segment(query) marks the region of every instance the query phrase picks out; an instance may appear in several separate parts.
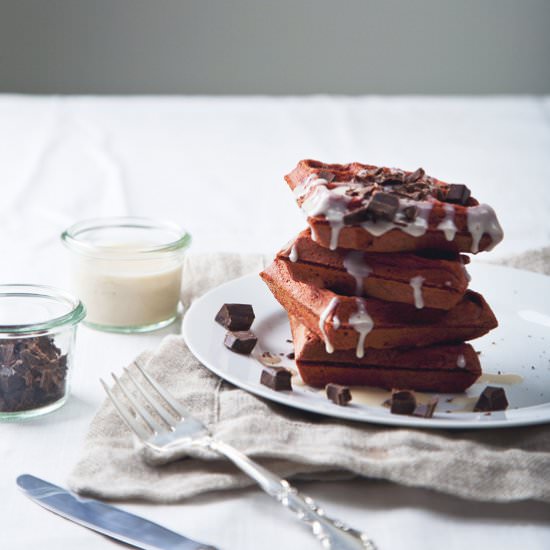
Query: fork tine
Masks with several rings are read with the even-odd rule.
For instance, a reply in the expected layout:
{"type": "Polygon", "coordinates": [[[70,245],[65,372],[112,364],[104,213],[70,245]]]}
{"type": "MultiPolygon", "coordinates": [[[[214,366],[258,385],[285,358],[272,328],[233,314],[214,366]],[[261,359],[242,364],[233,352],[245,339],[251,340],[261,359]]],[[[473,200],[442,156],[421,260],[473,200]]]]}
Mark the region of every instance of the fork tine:
{"type": "Polygon", "coordinates": [[[192,416],[169,392],[168,390],[164,388],[157,382],[147,374],[141,366],[136,362],[134,363],[144,377],[149,383],[176,412],[180,415],[182,419],[186,416],[192,416]]]}
{"type": "Polygon", "coordinates": [[[115,374],[111,373],[116,385],[118,386],[132,405],[134,409],[154,433],[160,433],[166,430],[150,415],[150,414],[134,397],[125,387],[119,380],[115,374]]]}
{"type": "Polygon", "coordinates": [[[139,392],[142,396],[145,401],[149,403],[149,404],[171,429],[173,430],[174,426],[174,420],[179,421],[180,420],[179,416],[176,420],[172,415],[170,415],[165,406],[160,403],[158,399],[138,383],[134,377],[127,368],[123,368],[128,377],[132,382],[134,386],[139,392]]]}
{"type": "Polygon", "coordinates": [[[102,378],[100,381],[109,398],[122,418],[130,429],[140,440],[144,441],[150,437],[150,435],[144,428],[140,422],[138,422],[113,394],[108,386],[102,378]]]}

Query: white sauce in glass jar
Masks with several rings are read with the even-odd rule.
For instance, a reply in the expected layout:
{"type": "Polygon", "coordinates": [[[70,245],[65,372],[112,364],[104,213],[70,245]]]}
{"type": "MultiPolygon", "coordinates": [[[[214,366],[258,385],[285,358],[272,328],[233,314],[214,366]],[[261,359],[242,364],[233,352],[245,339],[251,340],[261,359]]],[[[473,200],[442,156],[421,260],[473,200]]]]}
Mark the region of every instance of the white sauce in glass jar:
{"type": "Polygon", "coordinates": [[[95,325],[118,327],[140,327],[154,325],[175,317],[179,301],[181,285],[181,262],[161,260],[108,260],[97,258],[76,258],[73,263],[73,274],[75,290],[87,309],[86,322],[95,325]]]}
{"type": "Polygon", "coordinates": [[[87,308],[86,324],[102,330],[125,332],[139,332],[158,329],[169,324],[176,318],[180,296],[184,253],[191,241],[190,235],[173,224],[146,218],[122,217],[87,220],[74,225],[62,234],[62,240],[71,252],[73,283],[75,292],[87,308]]]}

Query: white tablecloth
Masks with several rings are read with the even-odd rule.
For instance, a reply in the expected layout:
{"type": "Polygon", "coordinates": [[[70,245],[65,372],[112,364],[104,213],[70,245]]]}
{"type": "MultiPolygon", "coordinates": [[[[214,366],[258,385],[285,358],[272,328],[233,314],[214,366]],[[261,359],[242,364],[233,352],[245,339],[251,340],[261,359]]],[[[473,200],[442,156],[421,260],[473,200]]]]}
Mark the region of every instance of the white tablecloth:
{"type": "MultiPolygon", "coordinates": [[[[414,169],[420,166],[443,180],[467,183],[482,202],[489,202],[498,213],[506,234],[504,242],[485,259],[494,259],[550,244],[550,98],[516,97],[452,98],[313,97],[299,98],[229,97],[146,98],[40,97],[0,96],[0,282],[34,282],[68,286],[67,259],[58,236],[70,223],[85,218],[110,215],[145,215],[176,221],[193,233],[193,252],[217,251],[274,252],[305,224],[282,178],[303,157],[335,162],[360,161],[414,169]]],[[[79,454],[85,431],[103,397],[97,378],[128,363],[143,349],[157,346],[163,335],[179,330],[174,326],[157,333],[127,336],[99,333],[82,327],[79,333],[72,396],[64,408],[39,420],[0,425],[0,548],[11,550],[77,548],[83,550],[112,547],[110,541],[43,511],[16,491],[15,476],[26,471],[63,485],[79,454]]],[[[550,549],[550,506],[532,502],[509,504],[480,504],[382,482],[362,481],[303,484],[299,487],[320,501],[334,515],[368,531],[383,550],[440,548],[550,549]]],[[[316,549],[316,543],[298,523],[258,490],[210,494],[180,505],[164,506],[128,503],[126,508],[224,549],[316,549]]]]}

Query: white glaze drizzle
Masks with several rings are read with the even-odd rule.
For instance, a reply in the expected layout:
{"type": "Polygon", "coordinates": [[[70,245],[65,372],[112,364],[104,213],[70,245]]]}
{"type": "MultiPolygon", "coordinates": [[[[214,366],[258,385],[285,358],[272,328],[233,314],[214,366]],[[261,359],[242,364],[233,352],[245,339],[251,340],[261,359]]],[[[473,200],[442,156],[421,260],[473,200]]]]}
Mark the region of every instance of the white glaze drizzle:
{"type": "Polygon", "coordinates": [[[295,262],[299,259],[296,243],[294,243],[291,248],[289,255],[289,258],[291,262],[295,262]]]}
{"type": "Polygon", "coordinates": [[[410,286],[412,287],[413,291],[414,304],[417,309],[421,309],[424,307],[424,303],[422,291],[422,286],[425,280],[425,278],[419,275],[410,279],[410,286]]]}
{"type": "Polygon", "coordinates": [[[463,354],[461,354],[457,357],[457,361],[456,363],[457,367],[461,368],[465,368],[466,366],[466,362],[465,358],[463,354]]]}
{"type": "Polygon", "coordinates": [[[429,217],[434,203],[427,201],[420,202],[400,200],[400,203],[404,203],[403,208],[412,204],[416,206],[417,210],[417,214],[414,220],[403,227],[400,227],[400,229],[411,236],[418,237],[425,234],[429,225],[429,217]]]}
{"type": "Polygon", "coordinates": [[[437,229],[443,231],[444,234],[447,241],[453,241],[457,232],[457,228],[454,222],[455,210],[453,206],[449,204],[444,205],[445,214],[445,218],[441,221],[437,227],[437,229]]]}
{"type": "Polygon", "coordinates": [[[334,315],[333,318],[332,322],[333,326],[334,329],[337,330],[340,328],[341,324],[339,317],[336,315],[334,315]]]}
{"type": "Polygon", "coordinates": [[[326,186],[327,180],[316,180],[317,182],[321,181],[325,183],[317,183],[308,198],[303,202],[301,207],[308,217],[312,217],[324,215],[331,228],[330,249],[335,250],[338,244],[339,233],[344,225],[343,218],[348,210],[347,206],[351,199],[345,194],[346,188],[345,186],[329,189],[326,186]]]}
{"type": "Polygon", "coordinates": [[[356,354],[357,358],[362,358],[364,355],[364,344],[366,337],[374,327],[374,323],[371,317],[367,313],[365,300],[356,297],[357,311],[349,317],[349,323],[358,334],[358,340],[356,350],[356,354]]]}
{"type": "Polygon", "coordinates": [[[319,185],[324,185],[329,184],[327,180],[319,177],[316,173],[312,173],[300,184],[294,188],[293,193],[298,200],[308,194],[311,189],[319,185]]]}
{"type": "Polygon", "coordinates": [[[344,225],[342,221],[338,222],[334,221],[330,223],[331,227],[331,237],[329,247],[330,250],[335,250],[338,245],[338,241],[340,232],[344,225]]]}
{"type": "Polygon", "coordinates": [[[397,224],[392,221],[375,221],[367,220],[360,225],[373,236],[378,237],[393,229],[398,229],[412,236],[417,237],[424,235],[428,229],[430,212],[433,206],[433,202],[425,201],[420,202],[407,199],[399,198],[399,209],[396,215],[395,219],[398,223],[397,224]],[[417,210],[417,214],[414,220],[408,221],[402,211],[407,207],[412,205],[416,206],[417,210]]]}
{"type": "Polygon", "coordinates": [[[376,222],[369,220],[360,224],[367,232],[376,237],[378,237],[397,227],[393,222],[384,220],[380,220],[376,222]]]}
{"type": "Polygon", "coordinates": [[[339,303],[339,299],[337,297],[333,297],[328,305],[325,309],[320,316],[319,323],[319,327],[324,339],[325,344],[325,348],[328,353],[334,353],[334,348],[331,342],[325,329],[325,324],[328,317],[333,311],[339,303]]]}
{"type": "Polygon", "coordinates": [[[363,292],[363,284],[364,278],[368,277],[372,270],[365,262],[363,252],[354,250],[349,252],[345,257],[343,261],[343,264],[348,274],[355,278],[356,284],[356,296],[361,296],[363,292]]]}
{"type": "Polygon", "coordinates": [[[490,250],[503,239],[503,232],[493,209],[488,204],[482,204],[467,208],[467,226],[472,238],[472,243],[471,252],[475,253],[479,252],[479,244],[481,239],[484,234],[488,234],[491,238],[492,242],[486,250],[490,250]]]}
{"type": "MultiPolygon", "coordinates": [[[[295,187],[294,194],[298,199],[308,196],[302,203],[301,207],[308,217],[324,215],[330,226],[331,232],[329,249],[333,250],[337,248],[340,231],[344,227],[343,218],[348,211],[348,204],[352,199],[345,193],[356,185],[362,186],[355,181],[341,182],[330,190],[328,186],[329,182],[315,174],[310,174],[302,183],[295,187]]],[[[399,198],[399,208],[394,221],[388,221],[380,220],[375,222],[370,220],[364,222],[360,225],[373,236],[378,237],[393,229],[398,229],[412,236],[417,237],[424,235],[429,227],[429,217],[433,204],[429,201],[416,201],[411,199],[399,198]],[[402,213],[406,207],[413,205],[417,207],[417,214],[412,222],[402,213]]],[[[445,230],[448,239],[454,223],[451,219],[445,230]]],[[[424,177],[428,183],[432,182],[432,178],[424,177]]],[[[312,232],[312,240],[317,240],[316,235],[312,232]]]]}

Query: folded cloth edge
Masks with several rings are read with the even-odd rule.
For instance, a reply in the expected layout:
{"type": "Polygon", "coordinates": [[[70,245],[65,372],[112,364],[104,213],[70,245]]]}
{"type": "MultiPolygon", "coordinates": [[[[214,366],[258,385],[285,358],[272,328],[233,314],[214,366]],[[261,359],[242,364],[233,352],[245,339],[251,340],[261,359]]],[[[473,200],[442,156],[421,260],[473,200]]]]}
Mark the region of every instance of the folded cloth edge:
{"type": "MultiPolygon", "coordinates": [[[[232,406],[227,396],[243,394],[237,401],[244,400],[245,410],[259,406],[277,409],[277,415],[290,414],[285,420],[294,430],[300,424],[299,435],[285,434],[296,447],[291,447],[283,441],[274,442],[272,436],[268,449],[260,437],[255,436],[239,441],[241,449],[284,476],[306,475],[317,479],[326,477],[322,473],[334,470],[335,466],[356,475],[389,480],[405,485],[429,488],[470,499],[500,502],[528,499],[550,501],[550,483],[541,483],[545,471],[550,471],[550,428],[543,426],[509,430],[507,436],[497,435],[495,449],[476,433],[455,433],[399,429],[383,427],[362,427],[372,444],[346,448],[336,460],[330,451],[300,439],[305,430],[296,419],[301,413],[262,400],[222,382],[220,386],[220,407],[232,406]],[[482,459],[483,467],[472,472],[470,458],[482,459]],[[428,478],[417,473],[420,460],[425,466],[424,472],[433,472],[428,478]],[[447,452],[445,469],[440,460],[443,447],[447,452]],[[523,449],[516,440],[520,434],[528,445],[523,449]],[[396,450],[389,461],[386,452],[388,448],[396,450]],[[469,477],[469,483],[464,483],[464,476],[469,477]]],[[[138,469],[132,475],[124,461],[137,456],[135,445],[123,455],[123,462],[114,462],[125,474],[124,483],[112,484],[112,476],[98,475],[103,457],[94,437],[101,437],[103,425],[96,426],[96,420],[102,413],[113,419],[105,409],[109,404],[104,403],[92,425],[86,442],[84,456],[71,473],[69,484],[76,491],[105,498],[136,498],[161,502],[175,502],[206,491],[249,486],[252,482],[223,461],[185,461],[160,468],[138,469]],[[176,490],[165,483],[170,478],[194,482],[176,490]],[[151,488],[148,483],[154,480],[163,482],[151,488]]],[[[214,261],[224,266],[223,272],[236,276],[262,269],[266,257],[228,254],[194,257],[190,262],[195,277],[214,261]]],[[[176,346],[180,355],[186,355],[184,368],[206,371],[199,376],[216,378],[193,358],[180,337],[169,336],[162,343],[157,352],[139,355],[156,374],[155,359],[169,348],[176,346]]],[[[311,425],[334,430],[334,425],[354,431],[362,429],[354,423],[316,419],[311,425]]],[[[220,283],[218,270],[208,269],[208,281],[201,279],[201,294],[209,287],[220,283]]],[[[214,431],[225,440],[231,439],[230,428],[221,425],[214,431]]],[[[199,294],[189,293],[186,297],[188,303],[199,294]]],[[[240,419],[230,418],[234,423],[240,419]]]]}

